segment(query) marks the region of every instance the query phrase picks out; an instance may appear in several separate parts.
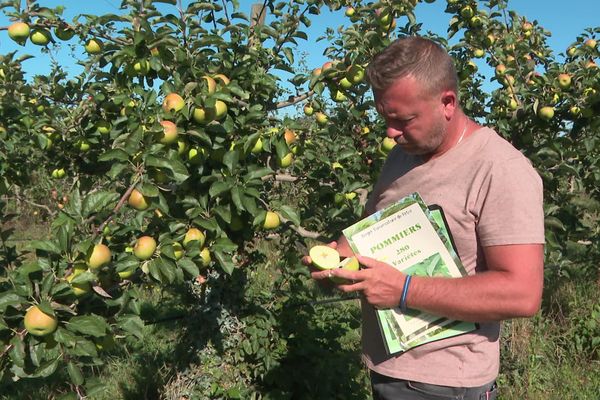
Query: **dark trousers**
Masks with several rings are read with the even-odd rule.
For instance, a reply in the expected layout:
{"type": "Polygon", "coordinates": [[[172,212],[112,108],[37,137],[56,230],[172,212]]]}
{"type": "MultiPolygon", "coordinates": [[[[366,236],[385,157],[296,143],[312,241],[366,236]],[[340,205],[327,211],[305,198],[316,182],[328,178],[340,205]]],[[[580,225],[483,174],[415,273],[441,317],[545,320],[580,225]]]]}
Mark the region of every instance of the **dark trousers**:
{"type": "Polygon", "coordinates": [[[371,382],[374,400],[446,400],[450,399],[459,400],[494,400],[498,397],[495,382],[479,387],[467,388],[443,386],[436,385],[404,380],[385,376],[371,370],[371,382]]]}

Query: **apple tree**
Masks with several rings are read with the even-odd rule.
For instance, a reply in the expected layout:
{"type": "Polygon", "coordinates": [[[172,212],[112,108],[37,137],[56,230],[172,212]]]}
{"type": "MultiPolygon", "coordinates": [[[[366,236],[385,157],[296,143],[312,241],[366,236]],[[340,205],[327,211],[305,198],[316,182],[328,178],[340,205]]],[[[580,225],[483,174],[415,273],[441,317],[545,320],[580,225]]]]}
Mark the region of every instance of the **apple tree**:
{"type": "MultiPolygon", "coordinates": [[[[276,236],[290,266],[299,267],[299,246],[327,240],[361,215],[368,192],[391,145],[383,139],[384,123],[376,117],[364,70],[372,57],[399,36],[417,34],[433,36],[455,56],[461,84],[460,93],[467,114],[492,126],[528,156],[544,178],[549,269],[561,276],[579,273],[596,277],[597,271],[586,260],[598,258],[598,110],[600,106],[597,29],[586,29],[559,58],[546,44],[547,31],[536,22],[508,10],[506,1],[449,0],[431,5],[412,0],[367,2],[317,1],[266,2],[250,15],[233,2],[123,0],[121,13],[96,16],[85,14],[66,22],[62,7],[48,8],[39,1],[3,3],[4,12],[14,21],[6,29],[9,38],[25,46],[72,46],[81,52],[82,73],[70,78],[58,64],[48,76],[36,76],[30,84],[23,79],[21,51],[1,58],[0,194],[26,189],[35,192],[31,173],[44,174],[46,185],[59,185],[65,194],[57,210],[51,210],[51,238],[29,242],[28,254],[5,250],[1,253],[0,335],[3,345],[0,373],[7,379],[46,377],[65,369],[79,397],[93,390],[85,384],[93,366],[101,365],[112,344],[127,336],[140,337],[145,322],[140,316],[140,296],[144,282],[167,286],[193,282],[201,286],[200,303],[224,301],[205,294],[233,283],[240,274],[250,281],[261,242],[276,236]],[[307,41],[312,16],[322,13],[344,14],[345,24],[325,29],[327,63],[316,66],[302,66],[300,45],[307,41]],[[415,18],[415,7],[444,6],[450,20],[446,38],[429,34],[415,18]],[[491,80],[496,89],[485,92],[483,83],[491,80]],[[298,112],[287,116],[284,111],[295,108],[298,112]]],[[[247,360],[243,378],[249,384],[264,377],[283,355],[287,345],[276,317],[293,298],[310,298],[306,276],[295,268],[283,273],[277,293],[255,295],[259,311],[247,321],[255,326],[253,339],[234,360],[247,360]],[[260,306],[275,301],[280,305],[272,309],[260,306]]]]}

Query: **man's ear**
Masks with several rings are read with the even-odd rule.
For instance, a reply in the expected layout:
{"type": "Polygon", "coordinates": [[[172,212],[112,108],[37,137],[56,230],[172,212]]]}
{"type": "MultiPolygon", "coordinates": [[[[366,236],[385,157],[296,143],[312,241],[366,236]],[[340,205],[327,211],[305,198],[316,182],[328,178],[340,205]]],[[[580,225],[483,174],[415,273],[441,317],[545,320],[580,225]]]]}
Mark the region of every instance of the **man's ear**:
{"type": "Polygon", "coordinates": [[[446,119],[449,120],[452,118],[455,112],[458,107],[458,100],[457,96],[455,92],[450,90],[447,90],[441,93],[441,101],[446,119]]]}

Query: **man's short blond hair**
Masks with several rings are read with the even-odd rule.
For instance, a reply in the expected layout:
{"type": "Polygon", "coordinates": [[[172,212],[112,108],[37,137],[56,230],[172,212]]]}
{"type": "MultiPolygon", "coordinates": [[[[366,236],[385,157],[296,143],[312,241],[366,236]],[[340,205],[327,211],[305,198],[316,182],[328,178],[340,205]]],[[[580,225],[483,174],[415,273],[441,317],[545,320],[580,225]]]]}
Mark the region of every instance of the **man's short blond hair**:
{"type": "Polygon", "coordinates": [[[408,36],[397,40],[374,57],[367,69],[367,78],[374,92],[382,92],[393,84],[396,80],[411,75],[422,85],[426,94],[434,94],[451,89],[458,95],[458,81],[454,62],[446,50],[432,40],[416,36],[408,36]]]}

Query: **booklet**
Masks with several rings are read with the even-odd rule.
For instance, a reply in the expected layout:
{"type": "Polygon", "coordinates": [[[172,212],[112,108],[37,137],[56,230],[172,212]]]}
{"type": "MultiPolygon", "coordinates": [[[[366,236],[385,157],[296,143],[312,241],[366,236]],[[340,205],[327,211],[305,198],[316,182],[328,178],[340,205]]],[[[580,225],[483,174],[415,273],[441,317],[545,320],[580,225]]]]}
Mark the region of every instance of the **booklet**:
{"type": "MultiPolygon", "coordinates": [[[[439,206],[428,207],[417,192],[406,197],[343,230],[344,235],[355,253],[385,262],[406,274],[420,276],[430,276],[457,277],[466,276],[467,272],[461,262],[442,210],[439,206]]],[[[382,309],[376,311],[385,346],[388,354],[400,353],[422,344],[462,334],[477,329],[477,324],[453,320],[412,309],[403,314],[398,306],[393,309],[382,309]]]]}

